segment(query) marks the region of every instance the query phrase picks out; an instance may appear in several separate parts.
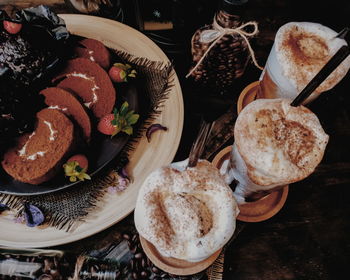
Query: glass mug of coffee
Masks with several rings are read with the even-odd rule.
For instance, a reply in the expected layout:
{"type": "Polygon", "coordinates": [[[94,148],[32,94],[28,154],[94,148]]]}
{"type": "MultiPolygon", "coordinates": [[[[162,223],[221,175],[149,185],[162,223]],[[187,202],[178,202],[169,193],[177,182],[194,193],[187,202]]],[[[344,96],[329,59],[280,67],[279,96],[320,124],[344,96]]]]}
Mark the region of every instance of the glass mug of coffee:
{"type": "Polygon", "coordinates": [[[258,99],[247,105],[239,114],[234,129],[235,142],[231,150],[229,161],[221,167],[220,171],[228,184],[234,180],[238,181],[234,191],[234,197],[239,205],[257,200],[283,186],[302,180],[311,174],[322,159],[329,137],[324,131],[316,115],[304,106],[292,107],[289,99],[258,99]]]}
{"type": "MultiPolygon", "coordinates": [[[[338,50],[342,46],[347,44],[345,40],[337,37],[337,33],[333,30],[327,27],[317,23],[305,22],[289,22],[278,29],[274,43],[261,76],[259,86],[257,93],[257,98],[286,98],[293,100],[338,50]]],[[[319,96],[319,94],[332,88],[345,76],[350,67],[350,56],[344,60],[320,86],[305,100],[304,104],[309,103],[319,96]]]]}
{"type": "Polygon", "coordinates": [[[232,191],[223,178],[216,167],[206,160],[199,160],[195,167],[189,167],[187,160],[156,169],[145,179],[139,191],[134,214],[135,225],[140,235],[141,244],[147,255],[155,265],[167,272],[179,275],[187,275],[196,273],[203,270],[215,261],[223,247],[231,238],[235,230],[237,217],[239,210],[232,191]]]}

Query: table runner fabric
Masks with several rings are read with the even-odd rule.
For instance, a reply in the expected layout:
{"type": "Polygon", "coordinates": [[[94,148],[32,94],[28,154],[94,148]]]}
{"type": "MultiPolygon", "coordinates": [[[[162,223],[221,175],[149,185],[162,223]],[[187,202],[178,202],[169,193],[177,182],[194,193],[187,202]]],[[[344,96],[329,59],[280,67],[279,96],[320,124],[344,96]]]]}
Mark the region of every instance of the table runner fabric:
{"type": "Polygon", "coordinates": [[[135,132],[121,152],[111,164],[100,174],[89,181],[80,183],[79,188],[69,188],[65,190],[49,194],[27,197],[4,194],[0,194],[0,203],[5,204],[9,207],[17,210],[21,214],[25,202],[35,205],[41,209],[45,215],[47,224],[66,231],[73,230],[76,223],[83,221],[86,216],[96,207],[96,203],[102,198],[106,191],[108,186],[116,185],[116,172],[127,164],[128,160],[128,154],[133,150],[133,143],[143,136],[147,128],[161,112],[163,102],[166,100],[174,82],[173,71],[171,63],[160,62],[134,56],[124,52],[116,51],[117,54],[123,61],[133,65],[137,72],[142,84],[143,95],[147,96],[147,105],[140,117],[139,125],[135,128],[135,132]]]}

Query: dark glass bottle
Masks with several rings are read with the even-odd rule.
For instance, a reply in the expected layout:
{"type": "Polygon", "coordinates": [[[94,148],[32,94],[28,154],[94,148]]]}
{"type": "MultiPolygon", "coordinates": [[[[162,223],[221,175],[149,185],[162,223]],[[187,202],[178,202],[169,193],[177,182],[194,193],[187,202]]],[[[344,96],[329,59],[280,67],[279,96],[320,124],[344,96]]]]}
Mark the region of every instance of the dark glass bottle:
{"type": "Polygon", "coordinates": [[[233,85],[235,80],[243,75],[249,59],[249,54],[245,40],[240,35],[235,33],[225,35],[219,40],[215,44],[210,51],[205,55],[208,49],[214,41],[210,41],[212,35],[217,35],[221,28],[228,28],[233,29],[238,27],[242,24],[241,17],[242,12],[248,0],[222,0],[219,8],[213,23],[200,28],[193,34],[191,45],[192,59],[193,61],[192,70],[205,54],[204,59],[192,73],[191,75],[196,82],[200,82],[221,93],[223,93],[233,85]]]}

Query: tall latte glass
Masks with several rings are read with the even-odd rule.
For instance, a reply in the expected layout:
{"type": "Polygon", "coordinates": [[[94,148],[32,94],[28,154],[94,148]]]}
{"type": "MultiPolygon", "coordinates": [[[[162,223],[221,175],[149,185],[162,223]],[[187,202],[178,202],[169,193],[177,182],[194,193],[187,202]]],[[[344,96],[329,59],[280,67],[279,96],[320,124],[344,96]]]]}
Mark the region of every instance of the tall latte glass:
{"type": "MultiPolygon", "coordinates": [[[[337,33],[333,30],[320,24],[308,22],[291,22],[282,26],[278,31],[263,72],[260,78],[260,84],[258,92],[258,98],[283,98],[294,99],[337,51],[342,46],[347,44],[345,40],[336,37],[337,33]]],[[[350,67],[350,56],[337,67],[337,68],[308,98],[304,103],[309,103],[320,95],[319,94],[332,88],[345,76],[350,67]]]]}
{"type": "Polygon", "coordinates": [[[312,173],[323,157],[328,140],[328,136],[324,131],[316,115],[304,106],[294,107],[290,106],[290,100],[284,99],[258,99],[246,106],[239,114],[234,129],[235,142],[232,149],[228,167],[221,169],[221,173],[225,172],[227,184],[234,179],[238,182],[233,195],[239,204],[256,200],[269,193],[279,186],[283,186],[304,179],[312,173]]]}

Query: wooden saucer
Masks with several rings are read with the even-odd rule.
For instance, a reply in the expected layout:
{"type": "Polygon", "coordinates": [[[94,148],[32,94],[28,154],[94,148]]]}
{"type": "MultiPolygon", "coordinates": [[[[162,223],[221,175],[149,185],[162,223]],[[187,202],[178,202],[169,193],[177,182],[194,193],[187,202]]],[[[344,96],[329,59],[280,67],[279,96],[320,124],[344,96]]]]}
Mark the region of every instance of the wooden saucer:
{"type": "MultiPolygon", "coordinates": [[[[239,206],[240,212],[236,220],[247,222],[260,222],[268,219],[272,217],[279,212],[285,203],[287,198],[289,188],[287,184],[286,186],[273,192],[257,201],[246,203],[239,206]]],[[[229,160],[232,146],[228,146],[219,152],[211,163],[219,169],[220,169],[223,164],[226,160],[229,160]]]]}
{"type": "Polygon", "coordinates": [[[177,275],[182,276],[187,275],[191,275],[202,271],[209,267],[217,258],[220,255],[221,249],[216,252],[208,258],[202,261],[198,262],[189,262],[184,260],[168,257],[162,256],[152,244],[141,236],[140,237],[140,241],[143,249],[148,258],[151,260],[154,265],[166,272],[177,275]]]}
{"type": "Polygon", "coordinates": [[[237,109],[238,115],[242,109],[247,105],[253,101],[257,98],[257,92],[259,84],[259,81],[255,81],[245,87],[241,93],[238,99],[237,104],[237,109]]]}
{"type": "Polygon", "coordinates": [[[269,219],[279,212],[282,208],[286,201],[288,195],[289,187],[287,184],[286,186],[276,191],[274,191],[270,194],[254,202],[250,202],[239,206],[240,212],[239,216],[237,218],[238,220],[246,222],[260,222],[269,219]]]}

